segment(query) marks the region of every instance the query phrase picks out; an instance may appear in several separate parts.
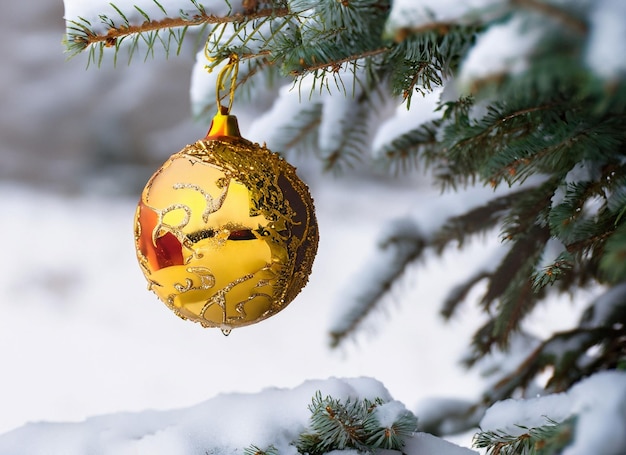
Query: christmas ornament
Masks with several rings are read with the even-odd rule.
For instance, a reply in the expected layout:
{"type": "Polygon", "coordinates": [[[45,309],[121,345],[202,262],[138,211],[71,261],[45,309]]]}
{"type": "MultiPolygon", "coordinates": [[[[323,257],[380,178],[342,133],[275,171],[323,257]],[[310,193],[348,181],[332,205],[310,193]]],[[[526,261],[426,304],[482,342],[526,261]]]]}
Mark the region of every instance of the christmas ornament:
{"type": "Polygon", "coordinates": [[[318,232],[313,202],[307,187],[297,176],[294,168],[278,155],[241,137],[236,118],[229,113],[234,93],[236,67],[231,85],[231,97],[229,107],[220,106],[219,90],[224,74],[233,73],[233,60],[218,79],[218,110],[206,137],[172,155],[150,179],[143,191],[135,216],[135,244],[138,260],[150,288],[173,312],[182,318],[198,322],[205,327],[219,327],[227,335],[232,329],[261,321],[279,312],[293,300],[308,280],[318,243],[318,232]]]}

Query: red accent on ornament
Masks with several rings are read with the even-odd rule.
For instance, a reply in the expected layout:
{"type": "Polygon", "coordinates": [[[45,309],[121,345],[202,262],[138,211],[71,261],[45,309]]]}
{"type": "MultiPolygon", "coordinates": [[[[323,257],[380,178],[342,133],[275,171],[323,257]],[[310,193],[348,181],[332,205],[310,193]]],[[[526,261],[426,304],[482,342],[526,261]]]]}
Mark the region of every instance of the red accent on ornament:
{"type": "Polygon", "coordinates": [[[184,261],[182,253],[182,245],[174,235],[173,233],[167,232],[162,236],[157,238],[155,252],[158,265],[158,269],[178,265],[183,265],[184,261]]]}
{"type": "Polygon", "coordinates": [[[181,244],[174,234],[167,232],[156,239],[156,246],[152,241],[152,234],[158,222],[158,217],[156,213],[140,201],[139,206],[139,223],[141,230],[139,241],[139,247],[141,252],[148,262],[151,268],[156,271],[166,267],[184,264],[181,244]]]}

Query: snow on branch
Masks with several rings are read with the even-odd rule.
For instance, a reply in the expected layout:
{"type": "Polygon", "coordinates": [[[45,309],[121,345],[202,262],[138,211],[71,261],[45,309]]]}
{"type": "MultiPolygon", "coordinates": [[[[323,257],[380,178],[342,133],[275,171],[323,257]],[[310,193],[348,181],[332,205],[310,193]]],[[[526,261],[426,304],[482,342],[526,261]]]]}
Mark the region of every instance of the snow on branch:
{"type": "Polygon", "coordinates": [[[531,453],[518,449],[528,447],[534,451],[537,447],[546,449],[538,453],[562,453],[567,455],[612,454],[624,453],[626,449],[626,414],[623,407],[626,402],[626,371],[611,371],[597,373],[579,382],[566,392],[527,399],[510,399],[496,403],[488,409],[480,423],[481,433],[474,439],[477,447],[490,447],[488,454],[515,455],[522,453],[531,453]],[[553,451],[549,451],[548,442],[553,446],[553,451]],[[554,439],[559,433],[562,437],[554,439]],[[536,444],[528,446],[531,441],[536,444]]]}
{"type": "Polygon", "coordinates": [[[331,346],[337,346],[346,337],[353,333],[363,320],[369,314],[378,306],[408,265],[418,258],[426,245],[426,240],[420,228],[410,218],[402,218],[392,222],[385,231],[385,235],[379,243],[380,249],[356,281],[359,284],[354,292],[354,296],[347,299],[348,304],[344,304],[340,309],[330,328],[331,346]]]}
{"type": "Polygon", "coordinates": [[[532,385],[532,380],[547,369],[553,373],[548,379],[545,388],[552,391],[566,390],[582,377],[599,370],[614,368],[623,354],[624,344],[618,340],[626,338],[626,329],[620,324],[626,311],[626,284],[621,284],[608,290],[593,301],[583,315],[579,327],[554,333],[551,337],[539,343],[535,342],[522,343],[526,348],[519,350],[521,357],[514,360],[516,367],[506,370],[486,394],[491,402],[511,395],[516,389],[528,390],[532,385]],[[604,340],[616,340],[611,343],[604,340]]]}
{"type": "MultiPolygon", "coordinates": [[[[352,285],[330,326],[331,345],[336,346],[359,328],[367,316],[383,302],[408,267],[422,256],[427,248],[431,248],[438,254],[442,254],[447,246],[455,242],[460,248],[466,239],[494,228],[504,218],[510,214],[512,202],[521,200],[537,191],[533,186],[517,191],[499,190],[494,198],[492,190],[475,187],[465,193],[464,197],[458,197],[446,204],[438,199],[436,207],[420,207],[419,212],[429,214],[426,218],[416,214],[390,221],[383,229],[377,251],[357,276],[349,281],[352,285]]],[[[443,313],[448,319],[457,305],[478,282],[487,279],[490,285],[485,296],[485,305],[498,298],[508,290],[510,279],[527,260],[530,253],[535,250],[526,248],[527,244],[523,242],[519,245],[505,246],[497,254],[489,256],[487,263],[478,266],[478,270],[449,294],[444,306],[443,313]],[[507,268],[507,259],[513,255],[517,262],[507,268]]]]}

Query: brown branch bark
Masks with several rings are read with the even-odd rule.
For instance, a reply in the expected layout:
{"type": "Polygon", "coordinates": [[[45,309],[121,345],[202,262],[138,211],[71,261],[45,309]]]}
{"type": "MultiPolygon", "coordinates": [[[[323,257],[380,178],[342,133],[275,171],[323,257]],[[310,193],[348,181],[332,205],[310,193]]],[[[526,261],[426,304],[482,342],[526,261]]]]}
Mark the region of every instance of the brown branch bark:
{"type": "Polygon", "coordinates": [[[458,24],[451,22],[432,22],[416,27],[402,27],[397,29],[394,36],[394,40],[396,43],[400,43],[406,40],[409,36],[422,34],[435,31],[438,35],[443,36],[449,33],[452,28],[458,26],[458,24]]]}
{"type": "Polygon", "coordinates": [[[183,17],[165,18],[160,20],[146,21],[140,24],[127,26],[123,25],[111,28],[104,34],[97,34],[86,31],[84,36],[73,36],[74,42],[81,43],[85,47],[102,42],[108,47],[114,47],[119,39],[135,34],[174,28],[181,27],[197,26],[207,24],[212,24],[232,22],[237,22],[271,16],[282,17],[287,16],[290,11],[286,8],[280,8],[278,9],[268,9],[246,14],[238,13],[227,16],[217,16],[205,13],[196,15],[188,19],[183,17]]]}
{"type": "Polygon", "coordinates": [[[389,48],[385,47],[368,51],[358,54],[351,55],[338,60],[335,60],[331,62],[326,62],[315,65],[307,66],[303,66],[303,68],[299,70],[292,70],[289,74],[292,76],[300,76],[306,72],[310,72],[330,67],[335,71],[339,71],[342,64],[364,58],[375,56],[383,53],[389,51],[389,48]]]}

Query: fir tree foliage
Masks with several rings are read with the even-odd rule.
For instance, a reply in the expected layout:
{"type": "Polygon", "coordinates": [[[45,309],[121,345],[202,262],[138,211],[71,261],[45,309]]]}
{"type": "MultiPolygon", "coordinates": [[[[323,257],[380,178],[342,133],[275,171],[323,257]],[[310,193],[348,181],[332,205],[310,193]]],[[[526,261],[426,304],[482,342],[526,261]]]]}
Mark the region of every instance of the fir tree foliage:
{"type": "Polygon", "coordinates": [[[88,64],[101,64],[105,54],[105,49],[114,49],[114,60],[116,64],[119,51],[125,47],[128,52],[128,63],[141,50],[145,50],[144,59],[154,55],[155,46],[160,45],[167,56],[173,51],[178,55],[190,26],[201,25],[214,19],[196,0],[190,0],[190,8],[185,10],[181,9],[173,15],[158,0],[153,0],[155,5],[163,16],[162,20],[154,20],[145,9],[135,6],[133,11],[123,11],[113,3],[110,4],[111,12],[100,14],[97,19],[90,19],[79,16],[75,18],[67,18],[67,31],[64,41],[67,52],[72,56],[84,51],[88,51],[88,64]]]}
{"type": "Polygon", "coordinates": [[[252,445],[244,449],[244,455],[279,455],[279,451],[272,445],[268,446],[266,449],[262,449],[255,445],[252,445]]]}
{"type": "MultiPolygon", "coordinates": [[[[601,284],[607,287],[607,296],[624,280],[624,201],[626,134],[626,86],[624,79],[603,80],[583,61],[588,38],[584,5],[560,6],[534,2],[516,2],[525,8],[509,12],[541,31],[541,40],[528,57],[526,70],[516,73],[505,73],[474,82],[470,95],[440,105],[441,117],[392,140],[382,154],[388,165],[401,169],[420,165],[432,170],[444,190],[482,183],[498,189],[503,185],[510,191],[443,223],[440,229],[414,238],[420,247],[410,261],[417,262],[429,248],[441,253],[454,242],[460,246],[473,235],[499,229],[504,253],[496,264],[478,271],[450,292],[441,313],[450,318],[475,285],[486,282],[486,290],[480,302],[489,318],[473,337],[473,353],[465,360],[470,366],[496,349],[507,349],[512,335],[523,330],[523,322],[528,314],[554,292],[573,292],[578,288],[601,284]],[[546,263],[555,244],[559,245],[560,253],[546,263]]],[[[626,355],[623,342],[625,317],[619,298],[612,300],[606,321],[590,326],[582,316],[580,327],[551,336],[520,365],[519,369],[485,392],[484,402],[488,404],[534,387],[534,379],[549,367],[553,373],[547,384],[547,391],[561,391],[596,371],[619,367],[626,355]],[[591,347],[598,350],[588,359],[591,347]]],[[[371,292],[356,299],[348,312],[352,321],[361,321],[384,300],[385,294],[371,292]]],[[[378,283],[389,291],[402,274],[378,276],[367,273],[360,277],[373,289],[378,283]]],[[[355,331],[359,324],[351,324],[331,333],[334,346],[355,331]]],[[[388,263],[410,265],[400,253],[388,263]]]]}
{"type": "MultiPolygon", "coordinates": [[[[333,451],[353,449],[363,453],[372,453],[379,449],[401,451],[407,441],[417,430],[417,418],[396,401],[386,402],[379,398],[373,400],[348,398],[344,401],[328,396],[324,396],[318,391],[314,396],[309,407],[311,414],[308,428],[293,442],[299,454],[320,455],[333,451]]],[[[245,455],[278,455],[276,448],[272,446],[265,449],[252,445],[244,450],[245,455]]]]}
{"type": "Polygon", "coordinates": [[[520,435],[512,435],[505,432],[497,431],[481,431],[474,438],[474,446],[477,448],[487,448],[486,455],[558,455],[571,442],[575,418],[571,418],[561,422],[556,422],[549,419],[544,426],[530,428],[522,426],[518,426],[522,432],[520,435]]]}
{"type": "Polygon", "coordinates": [[[306,432],[301,435],[296,445],[299,452],[311,455],[320,455],[335,450],[355,449],[362,452],[372,451],[376,449],[384,449],[401,450],[405,443],[404,438],[410,437],[417,429],[417,418],[407,410],[396,415],[393,421],[384,425],[380,423],[379,412],[382,407],[394,402],[386,403],[379,399],[372,401],[366,399],[342,401],[331,397],[324,397],[318,392],[314,397],[309,408],[311,412],[310,427],[306,432]]]}

